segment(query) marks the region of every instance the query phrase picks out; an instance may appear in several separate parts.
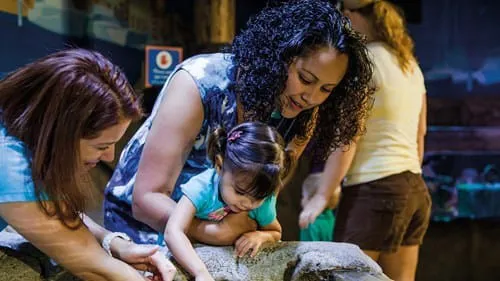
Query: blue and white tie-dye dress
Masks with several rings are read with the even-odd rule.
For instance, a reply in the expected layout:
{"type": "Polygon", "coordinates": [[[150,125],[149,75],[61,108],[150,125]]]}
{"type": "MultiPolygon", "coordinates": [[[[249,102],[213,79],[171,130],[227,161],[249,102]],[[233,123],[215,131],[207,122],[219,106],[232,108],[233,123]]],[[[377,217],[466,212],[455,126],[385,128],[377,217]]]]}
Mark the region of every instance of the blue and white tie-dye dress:
{"type": "Polygon", "coordinates": [[[139,129],[124,148],[112,177],[105,190],[104,216],[104,223],[106,228],[112,231],[126,232],[136,243],[157,243],[158,233],[148,226],[132,217],[131,207],[132,195],[140,157],[147,137],[164,96],[166,87],[174,73],[182,69],[191,75],[198,87],[203,105],[205,118],[200,131],[175,186],[174,193],[179,190],[178,186],[186,181],[194,175],[198,174],[211,166],[206,156],[206,141],[211,129],[221,126],[229,130],[237,124],[236,97],[230,86],[235,77],[235,69],[232,54],[215,53],[195,56],[184,61],[176,68],[165,84],[157,100],[151,115],[139,129]]]}
{"type": "MultiPolygon", "coordinates": [[[[229,130],[237,124],[236,94],[232,91],[236,75],[236,68],[232,54],[215,53],[195,56],[181,63],[174,71],[166,82],[156,102],[151,115],[133,136],[124,149],[111,179],[105,191],[104,214],[104,223],[106,228],[112,231],[126,232],[136,243],[158,243],[158,233],[145,224],[133,218],[131,208],[132,194],[139,162],[146,139],[165,94],[165,90],[172,76],[181,69],[190,74],[194,80],[200,93],[204,111],[204,118],[202,126],[175,186],[173,197],[178,197],[179,186],[188,181],[191,177],[200,173],[211,167],[206,154],[206,145],[207,137],[214,128],[223,127],[229,130]]],[[[291,134],[295,119],[285,119],[278,113],[273,113],[269,120],[261,120],[276,128],[288,143],[293,137],[291,134]]]]}

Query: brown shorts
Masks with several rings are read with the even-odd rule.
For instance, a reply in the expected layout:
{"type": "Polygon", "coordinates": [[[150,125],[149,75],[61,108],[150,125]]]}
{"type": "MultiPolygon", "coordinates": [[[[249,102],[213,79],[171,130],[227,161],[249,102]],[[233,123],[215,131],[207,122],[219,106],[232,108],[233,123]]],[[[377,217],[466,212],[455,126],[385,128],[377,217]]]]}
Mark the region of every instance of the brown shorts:
{"type": "Polygon", "coordinates": [[[337,217],[335,225],[334,240],[338,242],[346,242],[355,244],[364,250],[387,252],[396,252],[401,245],[420,245],[428,227],[431,208],[431,199],[427,187],[420,174],[414,174],[408,171],[366,183],[342,188],[342,194],[337,211],[337,217]]]}

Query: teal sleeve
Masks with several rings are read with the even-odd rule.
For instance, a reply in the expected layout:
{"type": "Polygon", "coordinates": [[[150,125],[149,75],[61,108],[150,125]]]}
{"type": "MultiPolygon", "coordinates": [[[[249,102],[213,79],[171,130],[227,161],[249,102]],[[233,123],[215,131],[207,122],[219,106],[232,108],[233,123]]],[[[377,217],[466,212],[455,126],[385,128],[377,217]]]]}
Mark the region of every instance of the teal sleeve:
{"type": "MultiPolygon", "coordinates": [[[[0,204],[4,203],[19,202],[29,202],[37,200],[31,173],[31,162],[28,156],[23,143],[10,137],[0,136],[0,204]]],[[[4,229],[7,225],[7,222],[0,217],[0,231],[4,229]]]]}
{"type": "Polygon", "coordinates": [[[27,154],[23,143],[19,141],[15,141],[10,138],[0,138],[0,203],[36,201],[35,189],[31,171],[31,161],[27,154]]]}
{"type": "Polygon", "coordinates": [[[212,169],[207,169],[207,170],[193,177],[181,186],[181,190],[184,196],[185,196],[192,202],[196,209],[196,212],[199,213],[204,211],[208,203],[208,199],[212,197],[213,189],[214,189],[212,179],[214,177],[215,171],[212,169]]]}
{"type": "Polygon", "coordinates": [[[270,196],[265,199],[261,206],[249,212],[249,217],[254,220],[256,221],[259,226],[260,227],[264,227],[272,223],[276,218],[276,196],[274,195],[270,196]]]}

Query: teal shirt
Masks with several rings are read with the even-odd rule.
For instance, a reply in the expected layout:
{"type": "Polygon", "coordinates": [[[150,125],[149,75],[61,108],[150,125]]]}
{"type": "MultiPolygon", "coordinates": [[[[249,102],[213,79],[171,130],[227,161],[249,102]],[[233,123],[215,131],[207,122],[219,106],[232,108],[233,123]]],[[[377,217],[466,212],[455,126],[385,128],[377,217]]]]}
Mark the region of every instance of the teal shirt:
{"type": "MultiPolygon", "coordinates": [[[[193,177],[188,181],[180,186],[182,195],[186,196],[193,204],[196,209],[196,217],[203,220],[220,221],[228,214],[229,210],[226,205],[221,199],[218,186],[219,176],[214,168],[205,170],[205,171],[193,177]]],[[[276,218],[276,196],[272,195],[265,198],[261,206],[253,210],[249,211],[249,217],[256,221],[260,227],[264,227],[272,223],[276,218]]],[[[177,201],[181,198],[173,198],[177,201]]]]}
{"type": "MultiPolygon", "coordinates": [[[[9,135],[3,123],[0,120],[0,204],[14,202],[25,202],[36,201],[35,189],[31,171],[31,157],[23,142],[15,137],[9,135]]],[[[0,217],[0,231],[4,229],[7,225],[7,222],[0,217]]]]}

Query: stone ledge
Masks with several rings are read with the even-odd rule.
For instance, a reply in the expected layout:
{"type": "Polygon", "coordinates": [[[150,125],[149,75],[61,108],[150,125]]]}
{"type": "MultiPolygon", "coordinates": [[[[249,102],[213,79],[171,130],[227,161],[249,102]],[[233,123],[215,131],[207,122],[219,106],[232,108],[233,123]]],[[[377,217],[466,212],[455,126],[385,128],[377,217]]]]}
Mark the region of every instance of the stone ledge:
{"type": "MultiPolygon", "coordinates": [[[[343,243],[323,242],[281,242],[270,248],[263,250],[254,258],[233,258],[233,247],[215,247],[203,245],[196,245],[196,250],[200,257],[204,261],[216,280],[247,281],[283,281],[314,281],[325,280],[348,281],[383,281],[390,280],[382,272],[379,266],[368,257],[355,245],[343,243]]],[[[0,232],[0,280],[73,281],[78,280],[58,266],[54,264],[43,254],[16,233],[0,232]]],[[[180,269],[175,279],[176,281],[190,280],[188,276],[180,269]]],[[[163,249],[166,255],[170,256],[168,249],[163,249]]]]}

